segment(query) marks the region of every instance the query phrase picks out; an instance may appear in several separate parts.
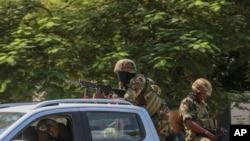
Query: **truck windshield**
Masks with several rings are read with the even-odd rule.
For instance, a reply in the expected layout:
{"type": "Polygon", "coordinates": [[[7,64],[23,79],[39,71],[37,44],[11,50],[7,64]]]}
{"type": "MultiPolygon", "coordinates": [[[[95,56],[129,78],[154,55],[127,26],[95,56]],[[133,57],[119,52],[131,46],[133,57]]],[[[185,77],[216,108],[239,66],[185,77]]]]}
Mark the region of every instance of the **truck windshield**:
{"type": "Polygon", "coordinates": [[[23,113],[15,112],[0,112],[0,134],[1,134],[10,126],[16,121],[23,115],[23,113]]]}

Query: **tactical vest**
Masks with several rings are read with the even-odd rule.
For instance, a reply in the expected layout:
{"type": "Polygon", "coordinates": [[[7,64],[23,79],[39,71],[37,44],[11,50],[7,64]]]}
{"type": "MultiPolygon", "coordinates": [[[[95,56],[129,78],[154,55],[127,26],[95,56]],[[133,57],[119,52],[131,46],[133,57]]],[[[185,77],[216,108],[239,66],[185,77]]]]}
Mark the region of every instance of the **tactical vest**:
{"type": "MultiPolygon", "coordinates": [[[[206,117],[202,118],[198,118],[197,115],[198,115],[197,112],[197,108],[195,102],[194,104],[194,99],[190,100],[185,101],[188,103],[188,104],[192,112],[193,111],[195,112],[195,116],[193,116],[193,120],[201,126],[203,126],[209,128],[217,128],[217,120],[212,118],[206,117]]],[[[207,112],[209,112],[209,110],[208,106],[204,107],[206,108],[207,112]]]]}
{"type": "Polygon", "coordinates": [[[165,103],[163,99],[160,97],[161,93],[161,88],[160,90],[159,86],[155,85],[153,81],[149,79],[147,79],[147,81],[146,90],[144,94],[143,93],[146,102],[145,106],[151,116],[154,115],[161,106],[164,102],[165,103]]]}

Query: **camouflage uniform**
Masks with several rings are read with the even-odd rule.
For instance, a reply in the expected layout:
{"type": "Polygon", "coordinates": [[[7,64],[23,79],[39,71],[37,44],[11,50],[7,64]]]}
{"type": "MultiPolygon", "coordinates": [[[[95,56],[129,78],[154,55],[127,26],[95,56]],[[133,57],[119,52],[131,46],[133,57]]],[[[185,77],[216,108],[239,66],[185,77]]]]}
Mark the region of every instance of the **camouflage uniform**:
{"type": "MultiPolygon", "coordinates": [[[[210,115],[207,103],[204,100],[206,99],[198,99],[198,94],[201,93],[201,90],[205,90],[203,91],[206,96],[210,96],[212,92],[212,88],[211,83],[207,80],[203,78],[198,78],[192,85],[192,91],[189,96],[183,99],[180,104],[179,111],[182,118],[183,122],[184,123],[186,119],[193,119],[191,120],[201,126],[205,126],[211,128],[215,128],[217,125],[217,121],[208,117],[210,115]]],[[[186,136],[185,140],[188,141],[211,141],[203,134],[197,133],[192,130],[185,124],[183,124],[185,130],[186,136]]]]}
{"type": "MultiPolygon", "coordinates": [[[[209,119],[209,113],[207,103],[204,101],[203,101],[200,103],[194,100],[193,96],[189,96],[185,98],[181,101],[181,103],[179,109],[179,111],[182,117],[183,121],[185,121],[185,119],[189,118],[193,119],[193,121],[199,124],[201,124],[200,122],[203,120],[209,119]]],[[[186,135],[186,141],[193,140],[198,137],[200,138],[195,140],[210,141],[208,138],[204,137],[200,137],[202,135],[197,135],[197,133],[193,131],[187,126],[184,124],[185,131],[186,135]]]]}
{"type": "MultiPolygon", "coordinates": [[[[115,67],[114,72],[124,71],[127,72],[134,74],[134,75],[130,80],[128,86],[127,84],[126,92],[124,98],[129,101],[135,105],[145,107],[149,113],[154,123],[158,133],[161,141],[166,141],[166,139],[173,132],[172,128],[170,127],[169,116],[170,116],[169,109],[165,102],[165,100],[160,97],[161,93],[161,89],[156,85],[154,83],[151,79],[143,77],[145,76],[141,74],[136,74],[136,68],[134,62],[128,59],[123,59],[119,61],[118,61],[115,67]]],[[[174,139],[171,138],[172,141],[178,141],[178,138],[172,136],[174,139]]],[[[119,83],[121,89],[122,88],[121,83],[119,83]]]]}

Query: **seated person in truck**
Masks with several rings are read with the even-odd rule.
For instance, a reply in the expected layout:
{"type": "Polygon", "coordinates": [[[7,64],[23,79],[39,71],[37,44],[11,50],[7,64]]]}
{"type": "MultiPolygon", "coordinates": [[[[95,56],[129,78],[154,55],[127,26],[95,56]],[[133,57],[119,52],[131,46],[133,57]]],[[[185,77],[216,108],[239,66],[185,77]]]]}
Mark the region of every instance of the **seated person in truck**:
{"type": "MultiPolygon", "coordinates": [[[[156,85],[154,83],[151,79],[147,78],[142,74],[138,74],[137,71],[135,63],[132,60],[128,59],[120,59],[116,64],[114,68],[114,72],[117,74],[119,82],[119,88],[125,90],[126,90],[126,92],[124,96],[124,99],[129,101],[135,105],[145,107],[149,113],[155,126],[161,141],[178,141],[178,139],[169,123],[169,109],[165,101],[161,96],[161,89],[156,85]]],[[[95,98],[107,98],[109,97],[105,97],[99,89],[96,94],[92,97],[95,98]]],[[[117,95],[113,95],[113,98],[119,97],[117,95]]]]}
{"type": "MultiPolygon", "coordinates": [[[[212,91],[212,86],[210,82],[206,79],[202,78],[198,78],[200,79],[195,80],[192,85],[192,92],[185,98],[181,101],[179,109],[180,114],[182,118],[183,123],[186,136],[185,140],[188,141],[217,141],[219,138],[208,129],[216,129],[217,127],[217,123],[216,119],[214,119],[210,118],[210,114],[209,110],[208,105],[205,101],[206,97],[211,95],[212,91]]],[[[223,129],[222,129],[220,129],[223,133],[227,131],[223,129]]]]}
{"type": "Polygon", "coordinates": [[[61,139],[59,137],[59,127],[56,121],[55,121],[51,119],[43,119],[41,120],[40,120],[36,126],[36,130],[38,135],[39,141],[61,141],[61,139]]]}

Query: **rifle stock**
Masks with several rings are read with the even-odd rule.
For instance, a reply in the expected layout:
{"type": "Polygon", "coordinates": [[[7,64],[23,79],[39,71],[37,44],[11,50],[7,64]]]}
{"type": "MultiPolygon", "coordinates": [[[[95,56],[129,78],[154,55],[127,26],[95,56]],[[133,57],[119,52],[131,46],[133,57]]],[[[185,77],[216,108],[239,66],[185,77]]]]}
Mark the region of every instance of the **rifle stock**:
{"type": "Polygon", "coordinates": [[[85,95],[87,95],[87,91],[89,87],[90,88],[99,89],[99,88],[103,91],[106,96],[112,93],[110,92],[114,92],[113,93],[118,95],[118,96],[123,98],[125,94],[125,90],[123,90],[111,87],[110,85],[106,85],[102,84],[94,83],[82,80],[83,79],[79,79],[79,81],[78,82],[69,80],[66,80],[66,82],[68,82],[77,85],[75,86],[80,86],[84,88],[85,88],[85,95]]]}

